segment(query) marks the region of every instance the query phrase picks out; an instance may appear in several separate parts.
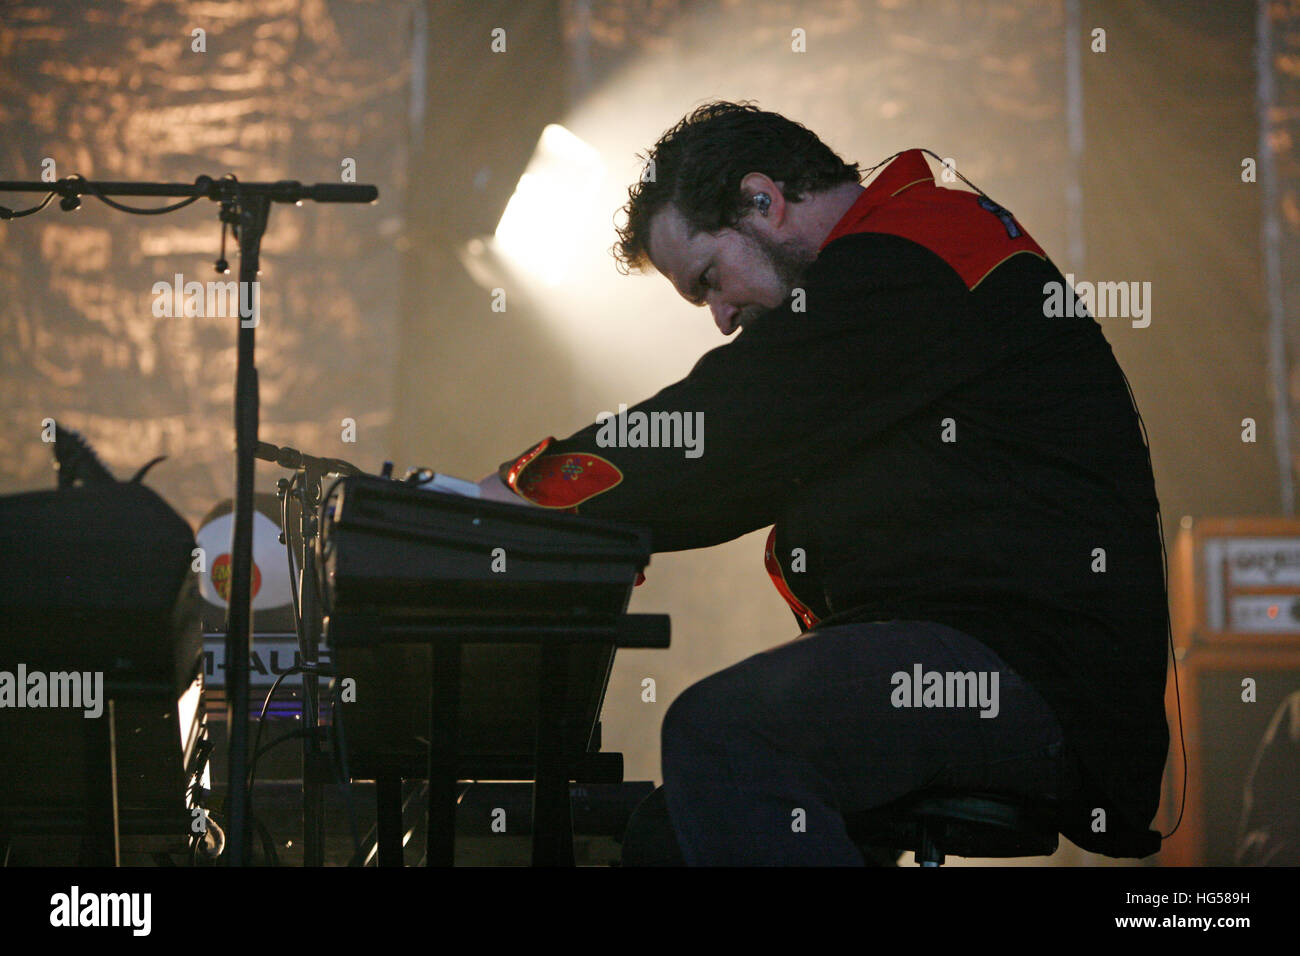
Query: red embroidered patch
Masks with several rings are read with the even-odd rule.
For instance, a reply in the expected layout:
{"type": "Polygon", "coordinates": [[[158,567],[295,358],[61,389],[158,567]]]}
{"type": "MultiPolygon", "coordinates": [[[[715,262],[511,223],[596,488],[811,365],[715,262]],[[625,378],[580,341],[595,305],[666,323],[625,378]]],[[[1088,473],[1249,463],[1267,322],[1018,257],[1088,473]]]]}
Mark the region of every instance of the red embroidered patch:
{"type": "Polygon", "coordinates": [[[618,485],[624,479],[621,471],[614,465],[600,456],[582,453],[542,455],[534,458],[519,469],[510,471],[510,483],[516,492],[539,506],[550,508],[571,508],[618,485]]]}

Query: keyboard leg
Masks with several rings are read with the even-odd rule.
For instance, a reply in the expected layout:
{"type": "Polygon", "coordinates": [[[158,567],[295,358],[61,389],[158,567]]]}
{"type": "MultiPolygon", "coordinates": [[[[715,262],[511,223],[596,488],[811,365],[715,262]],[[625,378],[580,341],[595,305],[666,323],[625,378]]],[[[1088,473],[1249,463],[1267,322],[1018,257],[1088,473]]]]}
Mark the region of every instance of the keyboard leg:
{"type": "Polygon", "coordinates": [[[109,699],[100,718],[83,720],[85,745],[84,793],[86,804],[86,829],[83,833],[78,862],[83,866],[120,866],[120,847],[115,713],[115,701],[109,699]]]}
{"type": "Polygon", "coordinates": [[[379,867],[400,867],[404,865],[403,841],[402,778],[395,770],[384,770],[376,775],[378,863],[379,867]]]}
{"type": "Polygon", "coordinates": [[[567,696],[567,664],[570,648],[565,643],[542,643],[539,651],[538,712],[533,817],[532,866],[573,866],[575,862],[573,845],[570,770],[564,751],[564,709],[567,696]]]}
{"type": "Polygon", "coordinates": [[[430,704],[427,845],[427,867],[449,867],[454,865],[455,823],[458,769],[458,733],[461,644],[453,639],[432,643],[431,650],[432,674],[430,704]]]}

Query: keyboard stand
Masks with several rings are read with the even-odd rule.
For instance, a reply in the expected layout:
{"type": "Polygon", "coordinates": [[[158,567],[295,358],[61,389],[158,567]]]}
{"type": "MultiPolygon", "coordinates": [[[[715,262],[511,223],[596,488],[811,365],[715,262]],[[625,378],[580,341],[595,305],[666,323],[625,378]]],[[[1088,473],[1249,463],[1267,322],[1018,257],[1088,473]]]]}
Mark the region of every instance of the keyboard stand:
{"type": "MultiPolygon", "coordinates": [[[[428,776],[427,864],[450,867],[454,862],[457,787],[460,780],[533,780],[532,866],[571,866],[575,864],[569,782],[612,783],[622,782],[622,755],[599,752],[598,725],[574,729],[564,718],[573,710],[573,697],[589,698],[594,691],[602,698],[609,671],[603,672],[599,689],[569,673],[569,652],[574,644],[603,645],[607,648],[667,648],[671,631],[667,615],[625,615],[595,624],[588,618],[441,624],[370,619],[358,614],[331,623],[330,639],[355,646],[357,634],[368,633],[371,644],[429,644],[431,669],[428,691],[428,752],[423,774],[407,757],[361,753],[350,759],[354,779],[375,779],[377,786],[377,822],[379,866],[403,866],[402,780],[428,776]],[[466,680],[490,681],[490,675],[469,676],[462,667],[463,648],[474,644],[538,645],[537,697],[528,716],[536,730],[533,753],[508,756],[464,752],[461,746],[460,707],[466,680]]],[[[504,697],[497,702],[503,711],[527,708],[529,703],[504,697]]],[[[480,695],[494,688],[473,687],[480,695]]]]}

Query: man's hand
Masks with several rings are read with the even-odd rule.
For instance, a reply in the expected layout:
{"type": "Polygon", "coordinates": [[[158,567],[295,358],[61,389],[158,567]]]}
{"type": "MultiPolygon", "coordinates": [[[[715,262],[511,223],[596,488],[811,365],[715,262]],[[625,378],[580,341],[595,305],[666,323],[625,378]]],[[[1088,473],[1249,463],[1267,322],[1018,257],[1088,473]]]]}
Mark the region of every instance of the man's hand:
{"type": "Polygon", "coordinates": [[[480,491],[480,497],[483,499],[527,506],[534,504],[515,493],[502,482],[497,472],[493,472],[481,479],[478,484],[480,491]]]}

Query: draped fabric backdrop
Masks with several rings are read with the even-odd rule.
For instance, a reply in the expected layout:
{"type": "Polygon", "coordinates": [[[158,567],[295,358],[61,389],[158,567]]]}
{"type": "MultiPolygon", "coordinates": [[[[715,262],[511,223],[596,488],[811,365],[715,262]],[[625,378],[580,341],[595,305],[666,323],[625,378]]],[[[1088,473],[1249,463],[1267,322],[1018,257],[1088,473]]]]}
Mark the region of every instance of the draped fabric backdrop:
{"type": "MultiPolygon", "coordinates": [[[[38,179],[50,160],[58,176],[189,181],[199,174],[337,182],[352,159],[357,180],[379,186],[379,205],[275,207],[264,245],[259,353],[263,439],[377,468],[385,458],[476,478],[546,434],[565,436],[621,402],[634,403],[683,374],[718,339],[707,316],[673,298],[662,279],[617,277],[607,254],[610,217],[639,168],[635,155],[691,108],[710,98],[752,99],[807,124],[844,156],[867,167],[908,146],[930,147],[1013,212],[1065,271],[1087,281],[1151,282],[1151,325],[1101,319],[1146,418],[1167,530],[1184,514],[1275,514],[1279,504],[1260,222],[1270,209],[1278,214],[1288,348],[1300,350],[1300,0],[1272,0],[1274,103],[1266,119],[1279,181],[1273,207],[1241,176],[1242,160],[1259,157],[1254,1],[1248,0],[1082,0],[1077,4],[1082,105],[1082,256],[1071,260],[1067,0],[594,0],[446,2],[411,0],[10,0],[0,14],[0,179],[38,179]],[[546,123],[561,123],[598,152],[607,170],[589,239],[560,240],[568,207],[538,223],[538,247],[567,245],[580,262],[574,277],[551,288],[471,269],[472,239],[490,234],[546,123]],[[1258,423],[1257,442],[1242,442],[1244,418],[1258,423]],[[490,49],[496,27],[505,30],[505,49],[490,49]],[[510,307],[491,309],[498,288],[510,307]]],[[[147,480],[192,522],[232,491],[234,321],[153,316],[153,283],[211,279],[220,244],[215,205],[205,201],[166,217],[127,217],[89,198],[75,214],[56,209],[0,226],[0,494],[53,485],[41,422],[50,417],[84,431],[120,476],[158,454],[170,456],[147,480]]],[[[658,728],[667,705],[690,682],[795,635],[790,616],[763,574],[762,532],[705,552],[656,556],[632,609],[673,615],[673,649],[621,654],[604,713],[606,747],[625,752],[629,779],[658,778],[658,728]]],[[[1292,369],[1287,407],[1299,437],[1300,375],[1292,369]]],[[[269,491],[280,471],[258,464],[259,489],[269,491]]]]}
{"type": "MultiPolygon", "coordinates": [[[[39,179],[48,158],[59,177],[77,173],[92,179],[191,182],[200,174],[255,180],[341,181],[344,160],[355,160],[357,182],[377,183],[386,206],[275,206],[263,244],[261,322],[257,331],[264,439],[377,465],[391,408],[396,321],[396,233],[407,139],[409,3],[298,0],[270,4],[130,1],[90,4],[68,1],[10,3],[0,15],[0,171],[8,179],[39,179]],[[340,444],[344,417],[357,421],[355,445],[340,444]],[[195,29],[203,29],[205,53],[193,50],[195,29]]],[[[237,279],[238,249],[228,243],[229,277],[214,273],[221,243],[216,204],[205,200],[166,216],[127,216],[89,197],[74,214],[57,208],[0,227],[0,341],[4,341],[0,397],[6,419],[0,438],[0,484],[6,492],[52,485],[50,448],[40,442],[41,420],[51,418],[83,431],[121,478],[155,455],[168,455],[147,480],[192,522],[234,490],[232,404],[236,319],[154,317],[154,283],[237,279]]],[[[275,470],[259,464],[259,487],[273,488],[275,470]]],[[[4,199],[12,208],[34,203],[31,195],[4,199]]],[[[142,207],[161,201],[126,200],[142,207]]]]}

